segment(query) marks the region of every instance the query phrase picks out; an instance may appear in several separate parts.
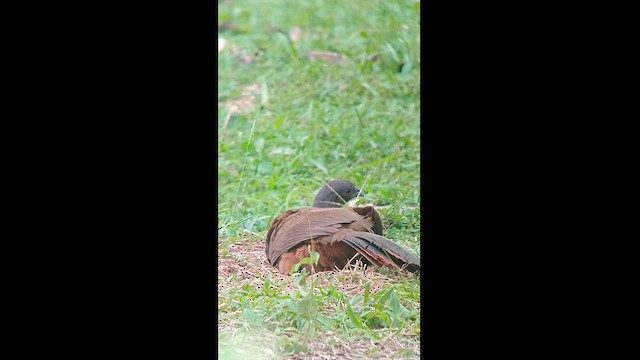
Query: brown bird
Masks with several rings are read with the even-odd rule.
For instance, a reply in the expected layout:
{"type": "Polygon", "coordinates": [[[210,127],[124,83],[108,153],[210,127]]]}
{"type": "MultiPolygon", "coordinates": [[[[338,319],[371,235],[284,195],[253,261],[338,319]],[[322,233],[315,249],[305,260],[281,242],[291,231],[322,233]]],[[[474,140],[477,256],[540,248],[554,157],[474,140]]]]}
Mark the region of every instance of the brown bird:
{"type": "MultiPolygon", "coordinates": [[[[313,207],[286,211],[273,221],[266,237],[266,254],[270,263],[282,273],[290,273],[293,266],[309,255],[308,245],[320,255],[315,271],[328,271],[344,268],[354,256],[365,264],[407,269],[412,272],[420,273],[420,259],[394,242],[384,237],[382,222],[378,213],[372,206],[349,208],[341,207],[348,201],[360,195],[361,191],[350,182],[343,180],[333,180],[321,189],[314,200],[313,207]]],[[[310,265],[303,265],[310,271],[310,265]]]]}

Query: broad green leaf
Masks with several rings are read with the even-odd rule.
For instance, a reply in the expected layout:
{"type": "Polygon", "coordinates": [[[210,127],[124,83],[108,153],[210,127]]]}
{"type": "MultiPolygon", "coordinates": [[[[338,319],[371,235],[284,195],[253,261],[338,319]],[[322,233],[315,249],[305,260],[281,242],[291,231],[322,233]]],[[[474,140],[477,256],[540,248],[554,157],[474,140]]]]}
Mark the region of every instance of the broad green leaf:
{"type": "Polygon", "coordinates": [[[353,311],[350,305],[347,302],[347,313],[352,323],[357,327],[361,329],[365,329],[366,328],[362,321],[353,311]]]}
{"type": "Polygon", "coordinates": [[[319,260],[320,255],[319,253],[314,251],[314,252],[311,253],[311,257],[313,261],[313,264],[317,265],[319,260]]]}

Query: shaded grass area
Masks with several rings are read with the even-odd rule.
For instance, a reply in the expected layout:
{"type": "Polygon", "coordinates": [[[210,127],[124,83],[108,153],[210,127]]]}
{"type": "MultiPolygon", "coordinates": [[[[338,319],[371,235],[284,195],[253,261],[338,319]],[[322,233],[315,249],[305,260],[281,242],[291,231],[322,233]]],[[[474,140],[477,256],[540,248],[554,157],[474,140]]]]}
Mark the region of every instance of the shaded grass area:
{"type": "Polygon", "coordinates": [[[266,263],[264,253],[259,250],[271,220],[288,209],[309,206],[323,182],[336,178],[348,179],[361,186],[367,195],[362,202],[378,204],[387,236],[419,255],[420,227],[420,160],[419,147],[420,71],[419,2],[409,1],[224,1],[219,3],[219,24],[225,24],[219,33],[225,45],[218,57],[218,133],[219,147],[218,170],[219,254],[221,261],[232,261],[237,267],[234,274],[219,273],[219,327],[220,355],[235,358],[248,356],[270,358],[337,354],[351,344],[362,344],[368,357],[387,358],[411,357],[420,351],[415,342],[420,322],[420,287],[418,279],[383,269],[289,276],[280,275],[266,263]],[[307,55],[313,51],[340,53],[348,60],[336,63],[312,59],[307,55]],[[402,338],[415,345],[388,346],[402,338]],[[299,39],[292,40],[292,27],[300,30],[299,39]],[[352,288],[341,288],[339,284],[354,284],[352,288]],[[237,253],[243,248],[247,256],[237,253]]]}

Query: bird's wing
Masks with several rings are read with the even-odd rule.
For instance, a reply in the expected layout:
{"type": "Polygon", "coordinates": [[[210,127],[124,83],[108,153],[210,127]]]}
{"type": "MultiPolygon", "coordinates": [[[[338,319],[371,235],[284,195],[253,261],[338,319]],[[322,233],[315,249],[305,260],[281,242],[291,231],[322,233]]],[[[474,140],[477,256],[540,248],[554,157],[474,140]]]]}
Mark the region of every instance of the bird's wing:
{"type": "Polygon", "coordinates": [[[302,243],[325,236],[334,234],[341,228],[356,223],[358,228],[367,228],[363,222],[363,216],[348,208],[302,208],[304,209],[291,210],[286,212],[273,221],[267,235],[266,253],[271,264],[275,265],[282,254],[297,246],[302,243]]]}
{"type": "Polygon", "coordinates": [[[356,231],[364,231],[369,232],[374,231],[372,232],[379,235],[383,235],[383,225],[379,214],[373,206],[365,206],[361,207],[355,207],[350,209],[363,217],[362,221],[354,223],[347,227],[356,231]]]}
{"type": "Polygon", "coordinates": [[[382,236],[373,233],[367,232],[354,231],[350,229],[340,229],[328,239],[322,239],[322,241],[328,241],[332,242],[341,241],[348,244],[371,263],[380,266],[387,266],[401,268],[405,268],[410,271],[415,272],[420,272],[420,259],[416,256],[396,243],[382,236]]]}

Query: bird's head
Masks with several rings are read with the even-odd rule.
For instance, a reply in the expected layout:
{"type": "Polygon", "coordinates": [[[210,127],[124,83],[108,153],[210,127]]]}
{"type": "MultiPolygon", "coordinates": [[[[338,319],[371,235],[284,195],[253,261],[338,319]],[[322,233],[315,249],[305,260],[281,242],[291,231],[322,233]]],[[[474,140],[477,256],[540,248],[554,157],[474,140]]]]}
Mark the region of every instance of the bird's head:
{"type": "Polygon", "coordinates": [[[313,207],[325,208],[340,207],[350,200],[358,196],[362,196],[363,194],[354,184],[345,180],[337,179],[331,181],[322,188],[318,193],[313,203],[313,207]]]}

